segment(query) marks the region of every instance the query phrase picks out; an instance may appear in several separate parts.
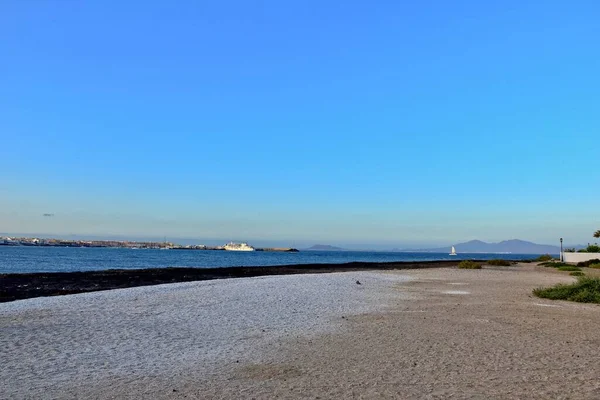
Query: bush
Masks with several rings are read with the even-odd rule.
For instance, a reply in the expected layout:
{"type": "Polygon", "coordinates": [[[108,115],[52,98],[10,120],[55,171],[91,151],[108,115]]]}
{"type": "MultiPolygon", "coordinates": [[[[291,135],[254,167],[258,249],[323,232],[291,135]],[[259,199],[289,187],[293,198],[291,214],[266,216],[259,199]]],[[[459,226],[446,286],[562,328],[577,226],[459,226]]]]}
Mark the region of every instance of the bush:
{"type": "Polygon", "coordinates": [[[533,290],[533,294],[538,297],[556,300],[567,300],[588,303],[600,303],[600,278],[592,278],[583,276],[578,278],[576,283],[566,285],[564,284],[559,284],[553,287],[547,288],[540,288],[533,290]]]}
{"type": "Polygon", "coordinates": [[[600,263],[596,263],[588,265],[589,268],[600,269],[600,263]]]}
{"type": "Polygon", "coordinates": [[[593,260],[584,261],[577,263],[577,266],[580,267],[588,267],[591,265],[596,264],[600,264],[600,259],[591,259],[593,260]]]}
{"type": "Polygon", "coordinates": [[[567,248],[563,250],[565,251],[563,252],[575,253],[576,251],[576,249],[574,248],[567,248]]]}
{"type": "Polygon", "coordinates": [[[476,262],[468,260],[463,260],[465,261],[461,261],[458,265],[458,268],[463,269],[480,269],[482,268],[480,264],[476,262]]]}
{"type": "Polygon", "coordinates": [[[583,272],[579,271],[575,271],[568,274],[571,276],[585,276],[585,274],[583,272]]]}
{"type": "Polygon", "coordinates": [[[587,253],[587,250],[585,249],[581,249],[576,252],[580,253],[587,253]]]}
{"type": "Polygon", "coordinates": [[[590,253],[599,253],[600,251],[600,246],[596,245],[588,245],[586,249],[587,252],[590,253]]]}
{"type": "Polygon", "coordinates": [[[566,266],[562,266],[558,267],[558,270],[563,271],[581,271],[581,269],[575,266],[567,265],[566,266]]]}
{"type": "Polygon", "coordinates": [[[506,260],[500,259],[493,259],[486,262],[490,265],[497,266],[511,266],[512,264],[511,262],[506,260]]]}
{"type": "Polygon", "coordinates": [[[554,258],[551,255],[547,254],[546,254],[538,257],[535,261],[541,262],[548,261],[552,260],[554,258]]]}
{"type": "Polygon", "coordinates": [[[557,268],[564,267],[569,267],[572,265],[556,261],[550,261],[548,262],[544,262],[539,264],[540,266],[557,268]]]}

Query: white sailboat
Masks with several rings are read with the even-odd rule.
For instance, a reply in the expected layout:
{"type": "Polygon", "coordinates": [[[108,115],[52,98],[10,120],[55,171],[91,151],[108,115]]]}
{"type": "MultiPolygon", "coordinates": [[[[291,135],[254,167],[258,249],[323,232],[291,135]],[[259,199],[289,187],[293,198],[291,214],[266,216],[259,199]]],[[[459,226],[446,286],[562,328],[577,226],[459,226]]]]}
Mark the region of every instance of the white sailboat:
{"type": "Polygon", "coordinates": [[[457,254],[454,246],[452,246],[451,249],[451,253],[448,255],[452,256],[456,256],[457,254]]]}

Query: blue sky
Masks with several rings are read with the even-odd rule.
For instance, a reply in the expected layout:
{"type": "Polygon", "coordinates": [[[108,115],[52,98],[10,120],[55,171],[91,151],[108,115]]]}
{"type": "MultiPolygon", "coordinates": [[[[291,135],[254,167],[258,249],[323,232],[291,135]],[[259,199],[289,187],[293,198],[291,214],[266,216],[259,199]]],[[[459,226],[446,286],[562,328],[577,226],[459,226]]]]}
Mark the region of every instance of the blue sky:
{"type": "Polygon", "coordinates": [[[595,1],[417,2],[299,2],[94,1],[5,1],[0,4],[0,123],[0,232],[185,237],[297,244],[321,242],[353,246],[445,244],[471,239],[494,240],[517,238],[553,244],[562,235],[568,243],[587,243],[595,229],[600,229],[598,164],[600,128],[600,54],[598,50],[600,5],[595,1]]]}

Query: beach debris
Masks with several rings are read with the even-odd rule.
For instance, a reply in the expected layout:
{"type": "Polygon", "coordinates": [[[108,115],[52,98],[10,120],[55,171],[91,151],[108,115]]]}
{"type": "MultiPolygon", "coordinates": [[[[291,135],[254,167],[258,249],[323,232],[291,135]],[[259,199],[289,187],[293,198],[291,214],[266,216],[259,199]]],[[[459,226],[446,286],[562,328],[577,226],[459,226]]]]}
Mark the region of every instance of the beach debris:
{"type": "Polygon", "coordinates": [[[356,284],[359,285],[361,285],[361,282],[358,280],[356,280],[356,284]]]}

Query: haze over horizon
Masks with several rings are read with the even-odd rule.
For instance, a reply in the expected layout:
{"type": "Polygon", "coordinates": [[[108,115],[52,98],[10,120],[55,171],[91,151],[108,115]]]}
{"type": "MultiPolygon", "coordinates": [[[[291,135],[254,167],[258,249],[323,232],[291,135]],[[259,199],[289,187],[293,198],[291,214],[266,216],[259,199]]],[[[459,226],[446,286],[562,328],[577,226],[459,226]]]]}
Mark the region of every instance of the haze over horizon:
{"type": "MultiPolygon", "coordinates": [[[[449,242],[431,243],[386,242],[373,243],[345,242],[332,241],[327,243],[308,239],[304,240],[288,240],[284,239],[268,240],[250,240],[242,238],[210,238],[139,236],[117,235],[99,235],[65,234],[60,235],[39,233],[14,233],[0,232],[0,237],[33,237],[50,239],[83,240],[110,240],[143,242],[147,241],[156,242],[166,241],[181,245],[195,245],[202,244],[210,246],[222,245],[231,241],[236,242],[246,242],[255,247],[291,247],[301,249],[307,249],[314,246],[329,246],[338,247],[344,250],[365,250],[386,251],[427,250],[444,248],[469,243],[495,244],[514,241],[536,245],[559,247],[559,243],[537,243],[526,240],[513,238],[493,241],[476,239],[458,240],[449,242]]],[[[585,243],[572,243],[568,241],[564,243],[565,248],[583,246],[585,243]]]]}
{"type": "Polygon", "coordinates": [[[492,4],[471,1],[368,5],[343,2],[264,2],[259,6],[239,1],[212,3],[151,1],[74,3],[61,1],[29,2],[9,0],[0,4],[1,87],[0,106],[0,158],[3,162],[0,183],[0,231],[14,233],[247,240],[259,244],[309,245],[319,243],[346,246],[436,246],[477,239],[492,242],[517,238],[543,244],[556,244],[560,236],[569,244],[591,243],[593,231],[600,229],[597,143],[600,130],[600,56],[597,51],[599,3],[595,2],[527,4],[515,1],[492,4]]]}

